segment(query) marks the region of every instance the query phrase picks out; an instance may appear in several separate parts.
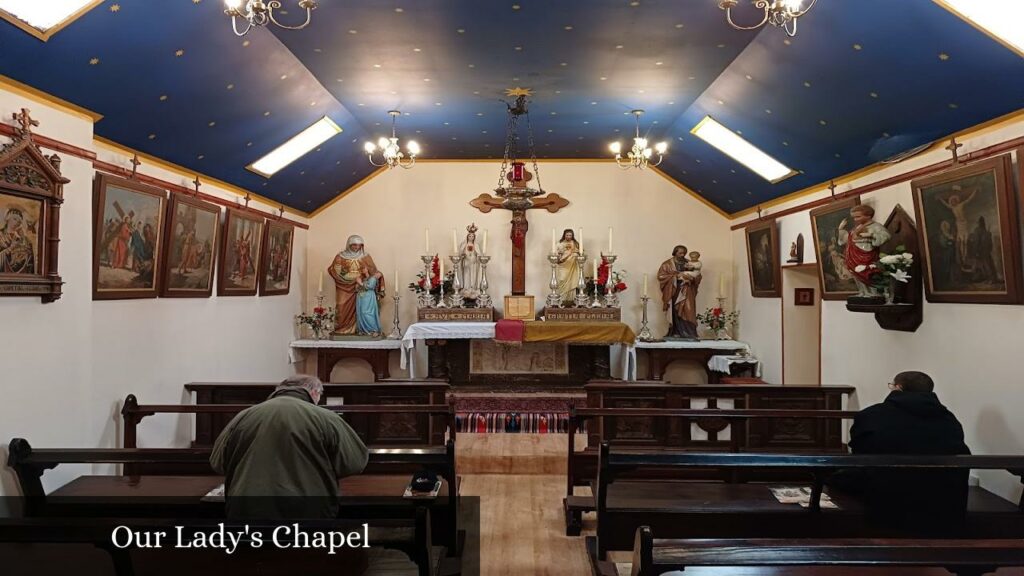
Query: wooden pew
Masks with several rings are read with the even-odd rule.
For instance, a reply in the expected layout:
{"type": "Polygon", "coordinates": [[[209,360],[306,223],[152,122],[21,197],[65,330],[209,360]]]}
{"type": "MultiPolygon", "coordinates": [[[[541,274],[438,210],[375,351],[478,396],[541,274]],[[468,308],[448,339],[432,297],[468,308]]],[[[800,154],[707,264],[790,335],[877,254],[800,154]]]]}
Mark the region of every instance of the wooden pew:
{"type": "MultiPolygon", "coordinates": [[[[631,576],[655,576],[692,567],[834,566],[853,567],[942,567],[959,576],[979,576],[1003,567],[1024,567],[1024,539],[944,540],[896,539],[655,539],[649,526],[641,526],[635,533],[631,576]]],[[[594,570],[598,576],[618,576],[613,563],[603,562],[594,570]]]]}
{"type": "MultiPolygon", "coordinates": [[[[601,446],[596,498],[597,512],[597,534],[594,548],[597,560],[605,560],[607,551],[630,549],[636,528],[646,525],[669,538],[803,538],[816,537],[827,538],[906,535],[868,524],[860,502],[837,493],[831,496],[840,509],[821,509],[820,499],[824,483],[830,475],[840,470],[860,469],[943,470],[1006,470],[1024,482],[1024,456],[971,455],[967,456],[714,454],[611,450],[608,443],[601,446]],[[778,503],[765,484],[635,481],[627,479],[643,467],[671,468],[681,470],[715,467],[726,469],[779,469],[804,472],[812,489],[809,508],[778,503]]],[[[1016,506],[976,486],[969,493],[966,533],[972,537],[1024,537],[1024,496],[1016,506]]]]}
{"type": "MultiPolygon", "coordinates": [[[[446,380],[435,379],[417,380],[385,380],[369,383],[324,383],[324,395],[320,403],[330,405],[334,399],[341,399],[345,404],[364,405],[431,405],[446,404],[450,387],[446,380]]],[[[431,426],[421,417],[404,415],[386,417],[367,415],[364,420],[357,419],[349,423],[371,444],[390,444],[398,446],[412,444],[444,445],[443,421],[431,419],[431,426]]],[[[194,395],[196,404],[257,404],[267,398],[279,382],[267,382],[215,383],[193,382],[184,385],[185,390],[194,395]]],[[[233,415],[229,414],[197,414],[194,445],[210,446],[233,415]]]]}
{"type": "MultiPolygon", "coordinates": [[[[379,447],[390,446],[401,447],[423,445],[443,446],[447,438],[454,439],[456,433],[454,410],[449,404],[443,402],[435,404],[362,404],[326,405],[322,407],[344,415],[346,420],[367,444],[379,447]],[[406,433],[381,434],[382,426],[402,427],[406,433]],[[402,419],[402,415],[410,415],[412,421],[408,418],[402,419]],[[427,434],[421,434],[418,430],[427,430],[427,434]]],[[[137,397],[130,393],[123,402],[121,413],[124,422],[123,443],[124,448],[137,448],[137,428],[144,418],[157,414],[196,414],[197,431],[203,416],[218,415],[227,421],[254,404],[139,404],[137,397]]],[[[192,443],[193,447],[212,446],[213,442],[201,441],[198,433],[192,443]]]]}
{"type": "MultiPolygon", "coordinates": [[[[579,536],[582,526],[582,513],[595,511],[594,496],[578,496],[573,494],[575,486],[591,486],[597,476],[598,446],[603,442],[613,443],[617,446],[658,450],[678,451],[684,449],[703,451],[753,452],[765,449],[749,439],[751,429],[762,428],[750,422],[776,421],[797,423],[790,426],[800,426],[802,422],[810,422],[810,427],[831,428],[843,420],[854,418],[858,412],[837,410],[698,409],[642,408],[571,408],[569,419],[566,496],[563,500],[567,536],[579,536]],[[638,421],[654,422],[650,426],[665,430],[663,434],[647,437],[633,438],[614,433],[622,429],[620,423],[638,421]],[[576,433],[583,430],[585,424],[591,437],[601,440],[580,451],[576,451],[576,433]],[[710,432],[707,441],[694,440],[690,434],[691,422],[710,432]],[[729,426],[730,440],[719,440],[717,434],[729,426]]],[[[650,478],[672,478],[682,480],[702,480],[743,481],[787,478],[776,471],[768,475],[763,471],[741,474],[734,470],[727,473],[712,469],[667,472],[648,468],[643,475],[650,478]]],[[[841,442],[835,446],[831,444],[809,447],[794,447],[790,450],[817,453],[845,453],[846,447],[841,442]]]]}
{"type": "MultiPolygon", "coordinates": [[[[177,526],[182,526],[187,540],[193,540],[194,536],[215,534],[223,528],[228,531],[258,531],[268,537],[278,526],[290,526],[293,522],[248,521],[240,523],[216,519],[186,519],[132,518],[30,517],[26,518],[0,518],[0,544],[89,544],[109,553],[116,576],[134,576],[136,571],[132,556],[132,547],[121,549],[112,544],[112,534],[117,527],[126,526],[134,531],[149,532],[161,531],[174,534],[177,526]]],[[[303,520],[298,522],[303,531],[361,531],[363,523],[368,523],[369,540],[373,546],[398,550],[406,554],[417,566],[419,576],[430,576],[436,573],[429,510],[420,505],[409,518],[345,518],[333,520],[303,520]]],[[[329,559],[323,550],[274,552],[272,545],[264,540],[262,559],[272,561],[272,566],[261,565],[263,573],[287,573],[304,559],[322,564],[329,559]]],[[[224,565],[210,567],[212,573],[228,573],[238,570],[238,556],[223,556],[224,565]]],[[[169,562],[174,562],[177,551],[168,548],[163,554],[169,562]]],[[[247,540],[240,545],[240,554],[245,556],[247,540]]],[[[339,567],[333,566],[334,574],[339,567]]]]}
{"type": "MultiPolygon", "coordinates": [[[[43,516],[74,511],[95,516],[109,516],[114,509],[118,516],[151,518],[164,516],[203,517],[224,517],[223,503],[202,500],[208,491],[224,481],[209,466],[210,448],[169,449],[106,448],[92,449],[34,449],[25,439],[15,438],[9,444],[8,465],[15,471],[25,503],[26,513],[31,516],[43,516]],[[207,468],[207,477],[190,477],[144,474],[136,476],[82,476],[47,496],[42,484],[43,473],[61,464],[125,464],[141,469],[181,465],[207,468]]],[[[459,482],[456,472],[454,442],[449,440],[444,447],[398,448],[370,448],[368,463],[382,469],[390,467],[424,469],[432,471],[445,480],[447,493],[436,500],[403,499],[400,492],[409,478],[407,474],[384,476],[359,475],[340,480],[342,515],[355,511],[362,515],[373,515],[379,507],[384,517],[411,510],[413,506],[427,506],[433,510],[433,521],[441,535],[441,541],[453,555],[461,551],[458,523],[458,496],[459,482]]]]}

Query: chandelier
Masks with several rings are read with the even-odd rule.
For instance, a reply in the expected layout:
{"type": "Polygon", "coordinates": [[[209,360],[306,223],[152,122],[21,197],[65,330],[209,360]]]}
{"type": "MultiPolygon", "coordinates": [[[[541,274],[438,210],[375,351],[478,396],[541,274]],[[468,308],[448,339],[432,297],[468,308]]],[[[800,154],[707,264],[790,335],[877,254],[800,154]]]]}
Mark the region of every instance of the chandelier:
{"type": "Polygon", "coordinates": [[[310,24],[312,10],[317,9],[317,0],[299,0],[298,7],[306,10],[306,20],[301,25],[295,26],[283,25],[275,19],[275,10],[281,10],[282,4],[279,0],[271,0],[267,2],[260,0],[225,0],[225,14],[231,16],[234,33],[238,36],[245,36],[252,28],[265,26],[271,23],[284,29],[295,30],[304,28],[310,24]],[[238,19],[244,20],[246,24],[244,30],[239,31],[238,19]]]}
{"type": "Polygon", "coordinates": [[[415,164],[416,157],[420,152],[420,147],[415,141],[411,140],[406,143],[406,149],[408,153],[408,158],[400,149],[395,129],[396,119],[402,113],[397,110],[392,110],[387,113],[392,116],[392,134],[390,138],[381,137],[376,145],[371,142],[366,142],[364,148],[372,165],[380,167],[386,166],[390,169],[395,167],[410,168],[415,164]],[[374,160],[374,153],[380,147],[382,159],[379,163],[374,160]]]}
{"type": "Polygon", "coordinates": [[[759,28],[769,23],[777,27],[783,28],[790,37],[795,36],[797,29],[797,19],[807,13],[815,4],[816,0],[808,0],[806,7],[802,7],[804,0],[750,0],[755,8],[763,9],[764,14],[763,18],[759,23],[752,26],[745,26],[737,25],[732,19],[731,10],[738,4],[738,0],[719,0],[719,7],[726,12],[728,23],[734,28],[742,30],[751,30],[759,28]]]}
{"type": "Polygon", "coordinates": [[[645,110],[636,109],[631,111],[636,120],[636,130],[632,147],[626,154],[626,158],[622,158],[622,144],[617,141],[608,145],[611,151],[615,156],[615,160],[619,167],[624,169],[633,168],[643,169],[649,166],[658,166],[662,162],[668,146],[666,142],[659,142],[652,148],[648,147],[648,140],[640,136],[639,125],[639,119],[645,110]],[[658,155],[657,161],[652,163],[651,159],[656,151],[658,155]]]}

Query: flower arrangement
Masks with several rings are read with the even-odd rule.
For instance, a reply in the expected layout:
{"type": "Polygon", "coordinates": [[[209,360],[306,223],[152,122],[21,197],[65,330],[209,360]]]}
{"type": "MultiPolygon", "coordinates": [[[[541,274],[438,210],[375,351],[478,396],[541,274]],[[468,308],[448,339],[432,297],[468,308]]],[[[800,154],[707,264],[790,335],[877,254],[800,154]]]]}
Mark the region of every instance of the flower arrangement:
{"type": "MultiPolygon", "coordinates": [[[[609,273],[609,266],[607,261],[602,257],[601,262],[598,267],[596,283],[594,277],[586,277],[585,282],[585,294],[589,296],[593,296],[596,288],[598,296],[606,296],[609,273]]],[[[627,275],[627,270],[615,270],[611,273],[612,283],[612,293],[616,294],[625,291],[628,287],[625,282],[627,275]]]]}
{"type": "MultiPolygon", "coordinates": [[[[439,295],[441,291],[441,285],[440,264],[439,257],[435,255],[431,265],[431,271],[429,281],[423,271],[417,272],[417,280],[409,284],[408,287],[411,291],[419,296],[424,294],[439,295]]],[[[444,291],[446,295],[451,295],[453,288],[454,276],[454,272],[450,270],[445,272],[444,281],[444,291]]]]}
{"type": "Polygon", "coordinates": [[[305,325],[310,327],[313,332],[315,339],[321,339],[326,332],[333,329],[336,318],[336,310],[332,307],[326,308],[322,306],[322,298],[321,301],[313,310],[311,314],[303,313],[296,316],[296,321],[297,325],[305,325]]]}
{"type": "Polygon", "coordinates": [[[914,261],[913,254],[905,251],[905,247],[901,245],[896,247],[896,252],[892,254],[881,253],[878,262],[867,265],[859,265],[855,268],[856,272],[870,271],[871,285],[884,293],[887,303],[893,303],[895,283],[908,283],[911,277],[909,273],[913,266],[914,261]]]}
{"type": "Polygon", "coordinates": [[[725,312],[723,308],[719,307],[714,307],[706,310],[705,312],[696,314],[697,320],[703,325],[716,332],[724,330],[730,326],[735,326],[738,322],[739,311],[725,312]]]}

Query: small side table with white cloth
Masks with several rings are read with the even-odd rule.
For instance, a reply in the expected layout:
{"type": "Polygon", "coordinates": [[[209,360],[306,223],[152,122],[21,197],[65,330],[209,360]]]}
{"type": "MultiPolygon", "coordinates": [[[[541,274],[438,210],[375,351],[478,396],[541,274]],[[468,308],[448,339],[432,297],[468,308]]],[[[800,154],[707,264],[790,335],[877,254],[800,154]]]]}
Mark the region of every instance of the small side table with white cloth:
{"type": "Polygon", "coordinates": [[[760,361],[755,357],[748,355],[716,355],[711,357],[708,363],[708,368],[714,373],[718,373],[728,375],[734,375],[734,370],[750,370],[753,377],[760,378],[762,374],[761,365],[760,361]]]}
{"type": "Polygon", "coordinates": [[[408,370],[410,378],[416,378],[415,351],[416,340],[424,340],[429,344],[436,340],[461,339],[494,339],[496,322],[418,322],[409,326],[401,341],[401,367],[408,370]]]}
{"type": "Polygon", "coordinates": [[[707,373],[709,383],[715,383],[718,379],[717,374],[711,370],[708,364],[712,357],[718,355],[734,355],[742,351],[749,351],[749,346],[745,343],[733,340],[667,340],[652,342],[637,342],[629,363],[628,380],[637,380],[637,351],[644,351],[648,357],[646,380],[662,380],[667,366],[675,360],[687,360],[700,363],[707,373]]]}

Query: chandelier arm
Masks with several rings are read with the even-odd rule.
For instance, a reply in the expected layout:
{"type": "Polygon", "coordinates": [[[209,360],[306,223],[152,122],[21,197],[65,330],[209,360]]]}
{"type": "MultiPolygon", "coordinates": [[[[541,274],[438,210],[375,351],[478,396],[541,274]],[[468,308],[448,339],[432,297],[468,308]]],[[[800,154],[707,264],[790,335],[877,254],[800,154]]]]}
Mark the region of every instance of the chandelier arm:
{"type": "Polygon", "coordinates": [[[297,26],[289,26],[278,22],[274,16],[274,11],[282,7],[280,0],[273,0],[268,3],[268,11],[269,21],[281,28],[291,30],[298,30],[307,27],[311,21],[311,17],[312,7],[307,6],[306,9],[307,16],[305,22],[297,26]]]}
{"type": "Polygon", "coordinates": [[[656,167],[660,165],[664,159],[664,155],[659,155],[658,161],[655,163],[648,163],[648,166],[652,167],[656,167]]]}
{"type": "Polygon", "coordinates": [[[762,8],[764,11],[764,17],[758,24],[751,26],[744,26],[736,24],[731,17],[731,7],[725,9],[727,21],[732,27],[743,30],[753,30],[764,26],[768,21],[770,17],[770,12],[768,2],[767,0],[755,0],[753,5],[757,8],[762,8]]]}
{"type": "Polygon", "coordinates": [[[416,161],[415,157],[410,157],[408,162],[402,163],[404,162],[399,161],[398,165],[402,168],[404,169],[408,169],[412,168],[416,161]]]}
{"type": "Polygon", "coordinates": [[[380,164],[376,163],[373,159],[373,155],[372,154],[368,154],[368,159],[370,163],[374,166],[378,167],[382,167],[388,165],[387,162],[381,163],[380,164]]]}
{"type": "Polygon", "coordinates": [[[241,37],[246,35],[253,27],[253,23],[247,20],[247,25],[244,31],[239,32],[237,24],[237,20],[238,16],[232,14],[232,27],[234,32],[236,36],[241,37]]]}
{"type": "Polygon", "coordinates": [[[789,37],[795,37],[797,30],[797,19],[795,16],[793,19],[783,24],[783,28],[789,37]],[[790,24],[792,25],[790,28],[790,24]]]}
{"type": "Polygon", "coordinates": [[[807,6],[802,10],[798,12],[791,14],[794,19],[798,18],[806,14],[815,4],[816,0],[811,0],[807,6]]]}

